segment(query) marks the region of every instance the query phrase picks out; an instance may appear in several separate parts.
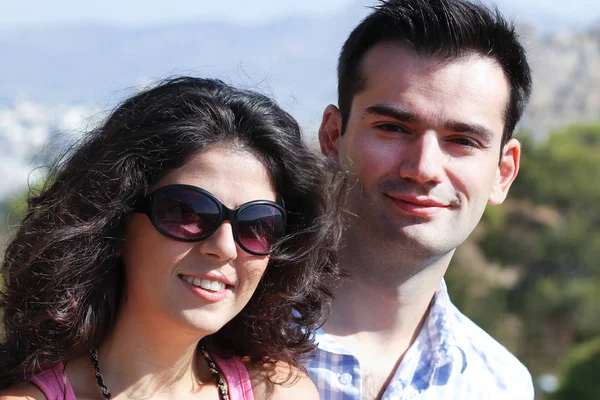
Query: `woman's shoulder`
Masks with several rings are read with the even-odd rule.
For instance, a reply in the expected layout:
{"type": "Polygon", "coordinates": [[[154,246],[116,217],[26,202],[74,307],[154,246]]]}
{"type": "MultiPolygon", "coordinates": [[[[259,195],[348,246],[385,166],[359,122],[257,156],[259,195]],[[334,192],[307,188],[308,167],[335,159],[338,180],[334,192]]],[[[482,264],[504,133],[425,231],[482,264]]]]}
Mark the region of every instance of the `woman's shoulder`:
{"type": "Polygon", "coordinates": [[[16,384],[4,390],[0,391],[0,400],[30,399],[31,400],[54,400],[59,399],[72,400],[76,399],[71,382],[71,376],[67,376],[64,363],[60,362],[49,368],[29,378],[27,381],[16,384]]]}
{"type": "Polygon", "coordinates": [[[275,400],[279,399],[304,400],[319,400],[318,392],[314,384],[304,371],[285,363],[277,363],[268,368],[247,367],[252,385],[255,400],[275,400]]]}
{"type": "Polygon", "coordinates": [[[32,400],[47,400],[47,398],[44,394],[38,387],[33,384],[29,382],[22,382],[6,389],[0,391],[0,400],[21,400],[25,399],[32,400]]]}

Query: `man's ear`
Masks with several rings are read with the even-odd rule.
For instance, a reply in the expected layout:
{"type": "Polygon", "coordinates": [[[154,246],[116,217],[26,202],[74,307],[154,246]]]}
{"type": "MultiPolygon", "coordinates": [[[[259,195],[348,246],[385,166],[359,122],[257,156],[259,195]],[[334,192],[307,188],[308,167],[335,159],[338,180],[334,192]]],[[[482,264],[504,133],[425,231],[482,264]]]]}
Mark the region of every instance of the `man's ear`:
{"type": "Polygon", "coordinates": [[[342,122],[340,110],[334,105],[330,104],[324,111],[321,125],[318,133],[321,151],[325,155],[339,162],[339,151],[338,147],[340,143],[339,139],[341,138],[342,128],[342,122]]]}
{"type": "Polygon", "coordinates": [[[496,205],[500,204],[505,200],[511,185],[515,179],[518,173],[521,153],[521,146],[518,140],[512,139],[505,144],[503,148],[500,162],[497,169],[496,178],[488,202],[489,204],[496,205]]]}

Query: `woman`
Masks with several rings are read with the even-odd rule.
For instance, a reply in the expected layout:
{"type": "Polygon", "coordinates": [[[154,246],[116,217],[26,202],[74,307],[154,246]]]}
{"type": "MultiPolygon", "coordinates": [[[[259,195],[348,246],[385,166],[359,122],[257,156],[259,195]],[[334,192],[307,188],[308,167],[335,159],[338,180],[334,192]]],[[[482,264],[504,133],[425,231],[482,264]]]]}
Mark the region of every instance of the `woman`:
{"type": "Polygon", "coordinates": [[[331,297],[330,285],[337,276],[333,255],[339,232],[338,220],[324,191],[326,180],[318,158],[302,143],[297,123],[268,98],[212,80],[178,77],[128,99],[66,159],[56,165],[40,195],[30,198],[27,216],[6,251],[2,268],[4,321],[6,337],[0,349],[0,398],[91,398],[185,398],[228,399],[319,397],[296,359],[311,352],[313,331],[326,315],[331,297]]]}

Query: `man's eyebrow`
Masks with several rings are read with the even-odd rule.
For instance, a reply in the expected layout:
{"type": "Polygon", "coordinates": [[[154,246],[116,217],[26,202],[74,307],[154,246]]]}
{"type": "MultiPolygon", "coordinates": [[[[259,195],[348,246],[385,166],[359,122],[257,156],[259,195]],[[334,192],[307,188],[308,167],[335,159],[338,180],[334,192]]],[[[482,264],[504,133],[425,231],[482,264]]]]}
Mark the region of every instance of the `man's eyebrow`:
{"type": "Polygon", "coordinates": [[[409,109],[397,107],[392,107],[378,104],[371,106],[366,109],[366,113],[372,115],[384,116],[393,118],[397,120],[409,123],[419,122],[417,116],[411,111],[409,109]]]}
{"type": "Polygon", "coordinates": [[[484,126],[480,124],[462,122],[454,120],[450,120],[445,124],[445,128],[454,132],[462,133],[465,132],[470,132],[480,136],[482,140],[487,141],[493,141],[495,135],[493,131],[484,126]]]}

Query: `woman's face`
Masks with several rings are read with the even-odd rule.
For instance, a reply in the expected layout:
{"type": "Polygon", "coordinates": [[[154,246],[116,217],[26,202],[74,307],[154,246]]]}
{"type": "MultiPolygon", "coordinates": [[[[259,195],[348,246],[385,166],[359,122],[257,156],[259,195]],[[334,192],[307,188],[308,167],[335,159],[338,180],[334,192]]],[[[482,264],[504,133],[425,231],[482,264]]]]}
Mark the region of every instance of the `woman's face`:
{"type": "MultiPolygon", "coordinates": [[[[187,243],[173,240],[162,235],[155,229],[147,215],[140,213],[134,213],[128,223],[125,237],[124,260],[126,271],[126,299],[122,311],[133,311],[138,316],[148,316],[152,321],[167,329],[175,327],[180,330],[188,331],[195,335],[205,335],[214,333],[241,311],[254,292],[267,266],[270,257],[249,254],[239,247],[234,240],[231,223],[225,220],[213,235],[199,242],[187,243]]],[[[192,185],[207,190],[232,209],[253,200],[277,200],[268,170],[256,156],[246,150],[215,147],[200,152],[191,157],[185,165],[172,171],[150,190],[154,191],[166,185],[179,184],[192,185]]]]}

